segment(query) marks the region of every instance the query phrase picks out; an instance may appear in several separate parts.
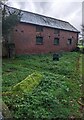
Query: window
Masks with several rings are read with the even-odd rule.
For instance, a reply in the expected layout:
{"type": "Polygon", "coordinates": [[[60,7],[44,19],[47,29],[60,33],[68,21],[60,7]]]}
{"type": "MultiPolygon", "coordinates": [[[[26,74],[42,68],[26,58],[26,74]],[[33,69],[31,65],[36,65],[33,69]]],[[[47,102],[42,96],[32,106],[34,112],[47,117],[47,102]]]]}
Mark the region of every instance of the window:
{"type": "Polygon", "coordinates": [[[60,30],[56,29],[54,29],[54,34],[60,35],[58,34],[60,34],[60,30]]]}
{"type": "Polygon", "coordinates": [[[59,38],[55,38],[54,41],[54,45],[59,45],[59,38]]]}
{"type": "Polygon", "coordinates": [[[43,44],[43,37],[36,37],[36,44],[39,44],[37,45],[43,44]]]}
{"type": "Polygon", "coordinates": [[[43,31],[43,27],[41,26],[36,26],[36,32],[42,32],[43,31]]]}
{"type": "Polygon", "coordinates": [[[67,44],[70,45],[72,44],[72,39],[68,39],[67,44]]]}

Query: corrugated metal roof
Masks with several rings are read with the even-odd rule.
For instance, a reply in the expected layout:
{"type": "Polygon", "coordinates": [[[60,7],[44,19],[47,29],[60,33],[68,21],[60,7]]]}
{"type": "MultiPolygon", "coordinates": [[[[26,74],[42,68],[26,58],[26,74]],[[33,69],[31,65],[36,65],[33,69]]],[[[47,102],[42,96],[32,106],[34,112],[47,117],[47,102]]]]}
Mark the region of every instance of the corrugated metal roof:
{"type": "MultiPolygon", "coordinates": [[[[29,23],[33,24],[38,25],[49,27],[54,28],[66,30],[70,31],[79,32],[79,31],[68,22],[53,18],[45,16],[30,12],[21,10],[20,9],[22,16],[20,22],[29,23]]],[[[16,10],[14,9],[19,10],[19,9],[14,8],[10,7],[9,7],[11,11],[16,10]]]]}

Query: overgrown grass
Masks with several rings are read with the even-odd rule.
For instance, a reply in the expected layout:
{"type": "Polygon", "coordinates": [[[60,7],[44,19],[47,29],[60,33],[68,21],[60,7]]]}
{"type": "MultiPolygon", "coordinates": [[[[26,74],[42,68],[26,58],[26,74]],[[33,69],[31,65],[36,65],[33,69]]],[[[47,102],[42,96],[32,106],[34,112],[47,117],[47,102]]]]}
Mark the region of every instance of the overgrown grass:
{"type": "Polygon", "coordinates": [[[11,111],[14,118],[31,118],[31,119],[35,118],[39,118],[39,120],[43,118],[49,119],[56,118],[68,118],[72,116],[76,117],[76,118],[80,117],[79,105],[78,105],[77,101],[81,96],[81,91],[80,86],[82,81],[81,81],[79,73],[79,66],[78,62],[80,55],[80,53],[72,52],[68,52],[70,53],[65,53],[62,55],[61,56],[59,61],[53,61],[52,56],[52,54],[42,55],[36,55],[20,56],[13,60],[4,59],[3,62],[3,92],[10,91],[12,91],[13,86],[20,82],[28,76],[34,72],[39,72],[42,74],[43,78],[42,80],[32,93],[30,93],[24,94],[24,97],[16,96],[16,97],[12,95],[11,97],[9,96],[3,96],[3,100],[9,107],[9,108],[11,111]]]}

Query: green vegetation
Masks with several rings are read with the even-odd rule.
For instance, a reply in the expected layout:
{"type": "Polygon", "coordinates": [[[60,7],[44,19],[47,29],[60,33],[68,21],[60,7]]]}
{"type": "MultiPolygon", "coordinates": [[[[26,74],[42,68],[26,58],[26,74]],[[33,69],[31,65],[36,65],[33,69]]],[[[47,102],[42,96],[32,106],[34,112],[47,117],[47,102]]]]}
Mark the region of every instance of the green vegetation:
{"type": "Polygon", "coordinates": [[[78,46],[80,50],[80,52],[84,52],[84,46],[82,45],[78,45],[78,46]]]}
{"type": "Polygon", "coordinates": [[[84,46],[80,45],[78,47],[80,48],[84,48],[84,46]]]}
{"type": "MultiPolygon", "coordinates": [[[[8,59],[4,59],[3,62],[3,89],[2,87],[3,93],[10,92],[14,89],[14,87],[14,86],[18,86],[20,84],[24,82],[22,81],[28,80],[28,85],[29,83],[29,82],[34,85],[35,85],[34,89],[30,90],[29,84],[28,87],[28,91],[24,92],[24,95],[22,96],[19,94],[14,95],[13,93],[10,97],[10,94],[3,94],[3,101],[6,103],[10,110],[13,117],[16,118],[26,118],[33,119],[35,118],[40,120],[44,118],[49,119],[56,118],[60,118],[60,119],[73,117],[78,118],[80,117],[80,113],[79,109],[80,107],[77,101],[82,96],[80,87],[82,82],[80,78],[79,69],[79,63],[80,53],[72,52],[68,52],[70,53],[64,53],[60,56],[60,60],[58,61],[53,61],[52,56],[52,54],[40,55],[28,55],[20,56],[13,60],[8,59]],[[33,76],[34,74],[34,82],[33,79],[29,76],[33,76]]],[[[25,87],[27,87],[27,83],[21,92],[23,93],[25,87]]],[[[15,87],[15,88],[19,88],[17,87],[15,87]]]]}

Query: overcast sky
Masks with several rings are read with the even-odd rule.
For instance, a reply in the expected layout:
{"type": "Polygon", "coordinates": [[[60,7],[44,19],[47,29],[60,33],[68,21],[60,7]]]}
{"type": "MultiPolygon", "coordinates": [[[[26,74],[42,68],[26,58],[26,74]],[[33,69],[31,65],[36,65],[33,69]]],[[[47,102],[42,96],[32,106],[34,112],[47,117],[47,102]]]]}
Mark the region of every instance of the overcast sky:
{"type": "Polygon", "coordinates": [[[11,0],[8,0],[8,3],[6,3],[10,6],[24,10],[29,11],[40,14],[52,17],[63,20],[70,22],[75,27],[79,30],[81,30],[82,18],[82,2],[83,0],[58,0],[54,1],[56,0],[45,0],[47,2],[44,2],[44,0],[30,0],[32,2],[29,2],[29,0],[14,0],[15,1],[11,0]]]}

